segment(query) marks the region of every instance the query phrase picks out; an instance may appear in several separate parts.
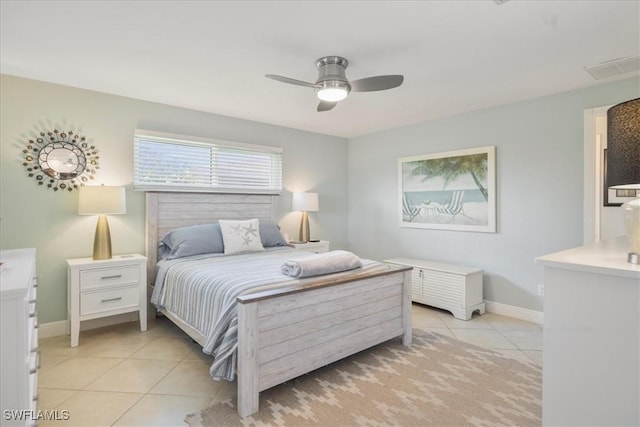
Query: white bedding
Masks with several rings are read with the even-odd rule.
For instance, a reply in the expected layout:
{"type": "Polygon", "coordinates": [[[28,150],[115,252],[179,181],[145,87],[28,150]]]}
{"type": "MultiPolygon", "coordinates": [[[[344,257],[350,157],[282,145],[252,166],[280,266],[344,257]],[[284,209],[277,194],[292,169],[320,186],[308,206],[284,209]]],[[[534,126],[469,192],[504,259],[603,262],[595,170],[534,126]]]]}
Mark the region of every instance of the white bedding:
{"type": "MultiPolygon", "coordinates": [[[[151,302],[160,308],[166,308],[202,334],[207,339],[202,351],[215,357],[210,370],[213,379],[233,380],[235,375],[237,344],[237,305],[236,298],[240,295],[287,285],[305,284],[314,279],[295,279],[281,273],[281,267],[285,261],[309,256],[309,252],[297,251],[290,248],[274,248],[265,252],[227,256],[215,255],[203,255],[160,262],[151,302]]],[[[361,268],[344,273],[335,273],[342,275],[373,268],[382,264],[372,261],[363,259],[361,268]]]]}

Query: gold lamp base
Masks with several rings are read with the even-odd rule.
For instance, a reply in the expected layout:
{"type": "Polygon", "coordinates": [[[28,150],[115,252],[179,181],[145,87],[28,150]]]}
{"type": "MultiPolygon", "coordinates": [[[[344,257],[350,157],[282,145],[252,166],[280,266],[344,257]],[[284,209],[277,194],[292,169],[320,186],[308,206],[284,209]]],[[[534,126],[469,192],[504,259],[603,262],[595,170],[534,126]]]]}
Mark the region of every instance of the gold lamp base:
{"type": "Polygon", "coordinates": [[[298,240],[303,243],[305,243],[309,242],[310,236],[310,230],[308,217],[308,213],[305,211],[303,211],[302,214],[299,232],[299,236],[298,240]]]}
{"type": "Polygon", "coordinates": [[[100,213],[98,220],[94,237],[93,260],[104,260],[112,258],[111,244],[110,231],[108,221],[106,215],[100,213]]]}

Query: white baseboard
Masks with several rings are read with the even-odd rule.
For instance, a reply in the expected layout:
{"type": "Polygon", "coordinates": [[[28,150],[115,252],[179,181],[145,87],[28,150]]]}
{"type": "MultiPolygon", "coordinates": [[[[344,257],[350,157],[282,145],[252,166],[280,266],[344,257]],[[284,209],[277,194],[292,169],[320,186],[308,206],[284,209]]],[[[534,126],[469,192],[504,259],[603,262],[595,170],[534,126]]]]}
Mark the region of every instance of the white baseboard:
{"type": "MultiPolygon", "coordinates": [[[[93,329],[123,323],[131,322],[139,320],[137,311],[103,318],[88,320],[81,322],[80,327],[81,331],[93,329]]],[[[70,334],[70,324],[68,320],[64,320],[40,324],[39,326],[38,339],[46,338],[70,334]]]]}
{"type": "Polygon", "coordinates": [[[53,337],[67,334],[69,329],[69,322],[67,320],[51,322],[39,325],[38,330],[38,339],[53,337]]]}
{"type": "Polygon", "coordinates": [[[491,301],[485,300],[485,305],[486,311],[497,314],[515,318],[542,325],[544,320],[544,313],[542,312],[519,307],[491,301]]]}

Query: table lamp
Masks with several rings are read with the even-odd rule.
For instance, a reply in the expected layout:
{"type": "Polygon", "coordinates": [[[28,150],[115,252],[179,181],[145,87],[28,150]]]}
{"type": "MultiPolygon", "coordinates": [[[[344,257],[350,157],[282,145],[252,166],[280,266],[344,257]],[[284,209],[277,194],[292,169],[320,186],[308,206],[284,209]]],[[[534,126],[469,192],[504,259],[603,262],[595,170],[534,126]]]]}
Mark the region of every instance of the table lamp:
{"type": "Polygon", "coordinates": [[[126,210],[125,191],[124,187],[106,186],[82,186],[79,191],[78,210],[78,215],[99,215],[94,238],[93,260],[103,260],[112,258],[110,231],[106,214],[125,214],[126,210]]]}
{"type": "Polygon", "coordinates": [[[319,211],[319,201],[317,193],[297,192],[292,194],[292,209],[295,211],[302,211],[302,214],[299,232],[299,236],[298,240],[303,243],[309,242],[310,236],[310,231],[307,211],[308,212],[319,211]]]}
{"type": "MultiPolygon", "coordinates": [[[[627,235],[629,250],[627,261],[633,264],[640,264],[640,197],[636,198],[623,204],[624,218],[627,235]]],[[[640,184],[637,186],[640,191],[640,184]]]]}

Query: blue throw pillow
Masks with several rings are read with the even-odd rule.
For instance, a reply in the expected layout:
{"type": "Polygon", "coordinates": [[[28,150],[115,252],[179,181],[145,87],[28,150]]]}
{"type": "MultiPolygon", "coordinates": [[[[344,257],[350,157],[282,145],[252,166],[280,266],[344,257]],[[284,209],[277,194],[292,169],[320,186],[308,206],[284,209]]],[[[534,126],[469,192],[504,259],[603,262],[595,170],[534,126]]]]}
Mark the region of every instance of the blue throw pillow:
{"type": "Polygon", "coordinates": [[[219,224],[203,224],[178,228],[171,231],[162,238],[159,247],[159,257],[163,259],[172,259],[202,254],[215,253],[224,253],[224,247],[221,230],[219,224]]]}
{"type": "Polygon", "coordinates": [[[259,226],[259,230],[262,243],[263,247],[271,247],[288,246],[288,244],[283,237],[277,224],[266,222],[260,222],[259,226]]]}

